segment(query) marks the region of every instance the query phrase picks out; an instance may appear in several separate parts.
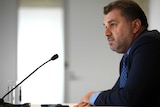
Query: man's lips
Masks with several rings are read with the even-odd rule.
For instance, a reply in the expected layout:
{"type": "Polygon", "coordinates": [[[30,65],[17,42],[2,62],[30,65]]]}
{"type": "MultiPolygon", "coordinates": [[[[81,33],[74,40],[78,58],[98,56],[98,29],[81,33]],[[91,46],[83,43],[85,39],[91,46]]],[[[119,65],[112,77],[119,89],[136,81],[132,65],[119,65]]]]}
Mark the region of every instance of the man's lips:
{"type": "Polygon", "coordinates": [[[113,38],[109,38],[109,36],[107,39],[109,44],[111,45],[113,43],[114,39],[113,38]]]}

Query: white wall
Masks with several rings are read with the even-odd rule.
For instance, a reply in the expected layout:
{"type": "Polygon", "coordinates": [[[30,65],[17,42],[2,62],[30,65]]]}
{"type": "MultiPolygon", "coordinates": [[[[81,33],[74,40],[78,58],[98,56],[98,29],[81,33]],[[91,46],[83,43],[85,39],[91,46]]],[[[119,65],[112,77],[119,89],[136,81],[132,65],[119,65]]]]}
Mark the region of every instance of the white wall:
{"type": "Polygon", "coordinates": [[[148,19],[149,23],[149,29],[156,29],[160,31],[160,26],[159,22],[160,18],[160,7],[159,3],[160,5],[160,0],[149,0],[149,21],[148,19]]]}
{"type": "Polygon", "coordinates": [[[107,89],[111,88],[114,84],[117,78],[119,71],[119,65],[120,55],[115,52],[113,52],[110,48],[108,44],[107,39],[104,35],[103,16],[103,6],[113,0],[68,0],[65,4],[65,11],[66,9],[65,15],[66,31],[65,35],[66,41],[66,59],[67,67],[66,72],[68,80],[67,81],[66,102],[74,103],[78,102],[83,95],[90,91],[95,91],[107,89]]]}
{"type": "Polygon", "coordinates": [[[16,77],[17,61],[17,7],[16,0],[0,0],[0,98],[7,92],[8,80],[14,80],[15,82],[17,75],[16,77]]]}

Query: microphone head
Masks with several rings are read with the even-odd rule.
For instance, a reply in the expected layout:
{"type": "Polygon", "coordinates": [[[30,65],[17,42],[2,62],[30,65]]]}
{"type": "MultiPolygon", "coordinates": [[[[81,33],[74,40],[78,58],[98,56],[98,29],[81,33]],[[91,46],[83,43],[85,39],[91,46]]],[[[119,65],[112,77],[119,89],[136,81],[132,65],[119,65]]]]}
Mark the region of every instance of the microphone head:
{"type": "Polygon", "coordinates": [[[50,60],[54,60],[58,58],[59,57],[58,54],[54,54],[56,55],[52,56],[50,60]]]}

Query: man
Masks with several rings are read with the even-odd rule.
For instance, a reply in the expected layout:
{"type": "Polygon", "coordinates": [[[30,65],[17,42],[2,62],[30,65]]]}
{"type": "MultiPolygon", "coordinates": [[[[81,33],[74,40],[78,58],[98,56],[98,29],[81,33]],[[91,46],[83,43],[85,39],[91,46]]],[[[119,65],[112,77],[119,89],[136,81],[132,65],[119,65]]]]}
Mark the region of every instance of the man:
{"type": "MultiPolygon", "coordinates": [[[[98,106],[105,106],[109,105],[120,106],[130,106],[137,107],[146,105],[154,107],[160,105],[160,80],[159,82],[160,76],[160,33],[156,30],[148,31],[148,24],[147,19],[143,11],[134,1],[126,0],[120,0],[111,3],[104,7],[104,16],[105,36],[106,36],[111,49],[116,52],[124,55],[120,63],[120,75],[115,84],[111,89],[103,91],[97,92],[90,92],[83,97],[78,104],[73,107],[80,107],[93,105],[98,106]]],[[[105,84],[105,82],[101,84],[105,84]]]]}

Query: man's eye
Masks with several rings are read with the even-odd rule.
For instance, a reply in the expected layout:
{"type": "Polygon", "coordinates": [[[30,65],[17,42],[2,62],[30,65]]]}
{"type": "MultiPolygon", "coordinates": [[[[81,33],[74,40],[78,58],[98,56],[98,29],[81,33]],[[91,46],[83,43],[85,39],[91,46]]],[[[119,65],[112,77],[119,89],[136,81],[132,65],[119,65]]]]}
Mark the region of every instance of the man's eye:
{"type": "Polygon", "coordinates": [[[111,23],[111,26],[116,26],[118,24],[114,23],[111,23]]]}

